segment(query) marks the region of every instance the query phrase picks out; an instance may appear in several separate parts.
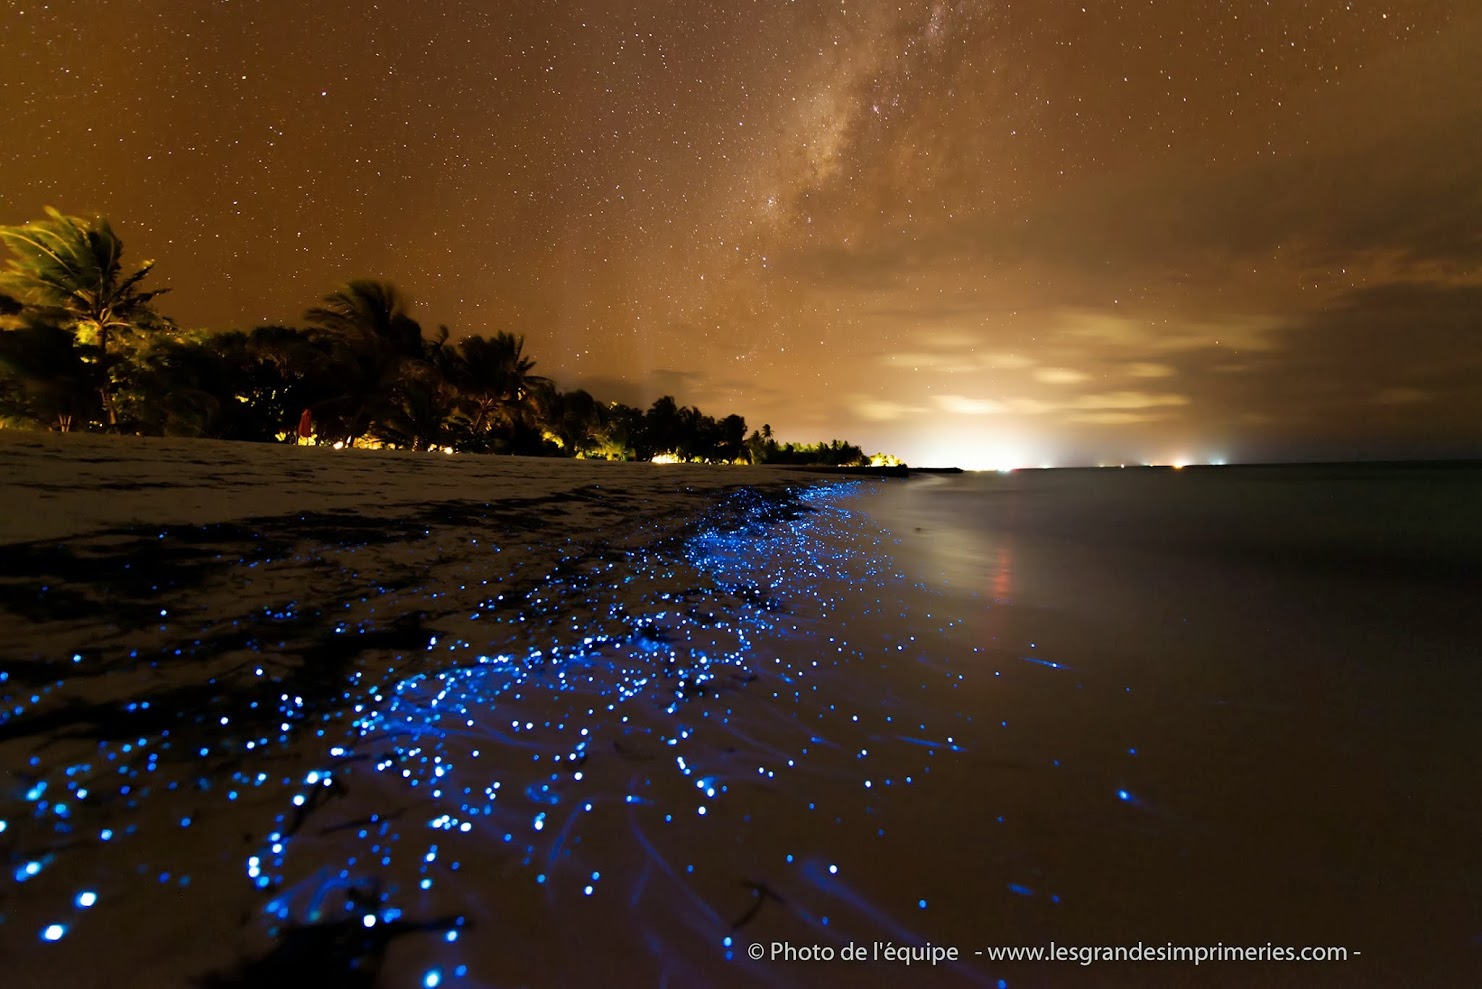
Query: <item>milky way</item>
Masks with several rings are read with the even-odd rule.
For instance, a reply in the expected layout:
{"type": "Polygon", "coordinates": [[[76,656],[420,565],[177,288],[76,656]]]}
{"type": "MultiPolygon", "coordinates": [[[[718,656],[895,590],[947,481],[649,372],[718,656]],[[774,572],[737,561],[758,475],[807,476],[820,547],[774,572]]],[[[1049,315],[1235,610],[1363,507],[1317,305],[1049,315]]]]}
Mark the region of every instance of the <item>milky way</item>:
{"type": "Polygon", "coordinates": [[[223,329],[292,320],[343,279],[370,274],[400,283],[427,327],[526,333],[544,372],[607,397],[646,404],[661,393],[804,440],[839,434],[913,458],[989,466],[1021,463],[1460,453],[1478,450],[1477,326],[1482,226],[1482,19],[1445,3],[899,2],[297,4],[278,2],[208,4],[17,3],[1,13],[0,220],[34,219],[45,205],[110,215],[135,258],[155,257],[169,312],[184,325],[223,329]]]}

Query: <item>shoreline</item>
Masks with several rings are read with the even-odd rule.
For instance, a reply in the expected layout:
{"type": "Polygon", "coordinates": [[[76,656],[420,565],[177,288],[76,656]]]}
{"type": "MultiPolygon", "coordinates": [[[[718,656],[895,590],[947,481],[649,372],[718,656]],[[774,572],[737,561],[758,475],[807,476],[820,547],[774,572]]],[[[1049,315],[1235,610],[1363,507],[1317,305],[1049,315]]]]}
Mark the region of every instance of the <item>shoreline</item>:
{"type": "Polygon", "coordinates": [[[720,465],[684,465],[471,454],[449,455],[380,450],[365,451],[214,440],[0,431],[0,468],[9,480],[0,493],[0,545],[70,537],[132,525],[193,525],[321,513],[364,513],[404,510],[432,502],[462,502],[472,505],[506,503],[532,509],[553,499],[562,507],[561,522],[581,523],[576,503],[597,504],[610,493],[615,507],[637,510],[663,496],[694,504],[719,492],[745,487],[767,490],[837,479],[832,472],[803,467],[720,465]],[[168,503],[156,496],[168,488],[173,496],[168,503]]]}
{"type": "MultiPolygon", "coordinates": [[[[17,789],[0,805],[1,844],[37,873],[16,872],[0,938],[17,978],[83,984],[96,977],[89,960],[104,954],[151,986],[212,976],[241,987],[272,984],[305,963],[293,945],[322,938],[328,985],[368,959],[396,968],[469,920],[488,931],[496,915],[542,889],[579,819],[544,832],[545,812],[571,812],[565,791],[589,793],[588,805],[635,812],[624,792],[657,809],[699,797],[687,772],[665,774],[638,791],[630,773],[644,768],[661,739],[740,786],[743,761],[765,759],[795,731],[774,723],[776,686],[786,683],[753,652],[753,639],[813,613],[832,591],[789,592],[755,556],[763,544],[782,567],[815,573],[813,529],[844,534],[853,524],[809,503],[845,480],[790,471],[356,453],[295,448],[294,456],[246,444],[95,438],[0,446],[7,474],[0,582],[9,592],[0,766],[17,789]],[[478,827],[463,856],[494,875],[516,870],[523,882],[468,889],[453,875],[453,901],[430,899],[416,890],[444,819],[478,827]],[[477,818],[442,799],[422,753],[434,740],[444,768],[477,766],[478,749],[501,753],[499,775],[509,788],[477,818]],[[403,843],[434,842],[389,879],[354,850],[369,821],[395,820],[403,843]],[[335,925],[357,903],[382,919],[373,937],[347,946],[335,925]],[[472,746],[438,726],[438,699],[459,696],[472,746]],[[714,704],[729,720],[744,710],[762,733],[756,742],[707,724],[714,704]],[[529,757],[556,762],[600,738],[577,772],[551,776],[529,757]],[[522,836],[523,859],[509,859],[490,827],[522,836]],[[347,853],[348,886],[314,879],[347,853]],[[408,789],[377,772],[393,765],[415,772],[408,789]],[[494,708],[518,711],[516,728],[495,728],[494,708]],[[551,728],[583,723],[582,741],[551,728]],[[470,894],[476,909],[448,909],[470,894]]],[[[590,870],[657,889],[634,868],[646,857],[639,846],[590,870]]],[[[701,973],[719,958],[719,934],[673,945],[701,973]]],[[[606,816],[586,838],[595,848],[621,838],[631,826],[606,816]]],[[[676,879],[654,906],[668,915],[695,894],[676,879]]],[[[700,862],[707,839],[688,832],[667,838],[700,862]]],[[[791,675],[819,676],[805,651],[791,675]]],[[[585,898],[540,916],[556,924],[585,898]]],[[[710,890],[720,910],[733,898],[728,886],[710,890]]],[[[709,799],[718,826],[728,798],[709,799]]],[[[679,910],[666,937],[689,925],[679,910]]],[[[770,788],[745,799],[778,800],[770,788]]],[[[751,979],[739,968],[721,981],[751,979]]]]}

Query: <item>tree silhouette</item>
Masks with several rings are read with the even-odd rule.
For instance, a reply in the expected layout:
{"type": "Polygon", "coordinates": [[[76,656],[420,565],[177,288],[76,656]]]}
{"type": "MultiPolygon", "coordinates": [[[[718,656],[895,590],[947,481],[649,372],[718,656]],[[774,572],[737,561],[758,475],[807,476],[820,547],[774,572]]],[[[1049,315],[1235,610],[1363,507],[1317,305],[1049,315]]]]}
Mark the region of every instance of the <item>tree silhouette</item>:
{"type": "Polygon", "coordinates": [[[456,348],[456,356],[446,362],[447,376],[459,391],[474,439],[489,445],[488,434],[491,429],[499,428],[507,441],[518,432],[528,432],[534,411],[532,397],[533,390],[546,384],[546,379],[532,373],[537,363],[524,353],[524,338],[500,330],[494,337],[470,336],[460,340],[456,348]]]}
{"type": "Polygon", "coordinates": [[[420,359],[423,355],[422,327],[406,312],[406,300],[392,283],[377,280],[361,279],[352,281],[323,299],[324,305],[310,309],[305,316],[314,325],[341,336],[372,338],[385,346],[399,358],[420,359]]]}
{"type": "Polygon", "coordinates": [[[383,438],[397,445],[421,451],[444,446],[452,433],[450,418],[456,406],[456,391],[431,368],[424,368],[419,372],[406,377],[386,414],[382,427],[383,438]]]}
{"type": "Polygon", "coordinates": [[[339,433],[351,447],[394,409],[406,364],[423,360],[424,349],[420,325],[405,312],[405,301],[393,284],[372,280],[355,280],[325,298],[324,305],[309,310],[305,317],[328,337],[340,394],[322,403],[319,411],[328,418],[327,429],[339,433]]]}
{"type": "Polygon", "coordinates": [[[366,278],[343,285],[306,313],[307,328],[264,326],[245,332],[179,331],[152,306],[163,290],[142,290],[153,261],[130,271],[122,267],[122,245],[104,218],[88,221],[47,208],[45,219],[0,229],[10,255],[0,276],[0,418],[68,432],[97,422],[147,433],[296,443],[305,411],[318,441],[343,439],[353,446],[366,437],[417,450],[446,446],[461,451],[587,456],[647,460],[664,453],[689,461],[818,464],[864,463],[860,448],[841,442],[779,446],[768,423],[748,436],[742,416],[714,417],[665,395],[647,409],[598,401],[582,389],[565,393],[536,371],[523,336],[505,332],[452,340],[446,326],[428,340],[395,285],[366,278]]]}
{"type": "Polygon", "coordinates": [[[0,415],[17,422],[29,421],[64,432],[72,431],[77,425],[93,420],[102,410],[100,401],[102,368],[98,363],[85,361],[69,331],[33,317],[16,328],[0,331],[0,415]]]}
{"type": "Polygon", "coordinates": [[[170,327],[170,321],[153,310],[152,300],[169,289],[142,291],[139,286],[155,264],[151,260],[126,275],[121,262],[123,246],[104,217],[89,221],[46,207],[47,218],[15,226],[0,226],[0,238],[12,252],[5,271],[0,273],[0,290],[23,303],[27,311],[46,323],[74,334],[83,360],[100,364],[103,373],[97,378],[100,400],[110,428],[117,427],[118,418],[113,397],[113,375],[119,343],[139,331],[170,327]]]}
{"type": "Polygon", "coordinates": [[[535,389],[538,412],[546,430],[555,437],[564,451],[571,455],[584,455],[602,445],[606,423],[606,409],[586,391],[580,389],[570,392],[562,392],[550,386],[535,389]]]}

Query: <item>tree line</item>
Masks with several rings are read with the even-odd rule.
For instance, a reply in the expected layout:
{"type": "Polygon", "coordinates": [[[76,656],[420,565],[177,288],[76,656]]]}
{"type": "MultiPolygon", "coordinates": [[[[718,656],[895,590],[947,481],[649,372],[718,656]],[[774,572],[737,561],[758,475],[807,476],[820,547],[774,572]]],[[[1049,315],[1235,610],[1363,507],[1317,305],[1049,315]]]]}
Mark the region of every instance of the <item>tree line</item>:
{"type": "Polygon", "coordinates": [[[106,219],[84,220],[48,208],[45,219],[0,229],[10,255],[0,278],[0,425],[63,431],[96,430],[269,442],[305,442],[467,452],[681,461],[856,465],[870,462],[858,446],[837,440],[816,444],[778,444],[769,424],[749,433],[741,415],[715,418],[664,395],[646,409],[596,399],[584,390],[563,391],[536,371],[523,336],[502,331],[453,339],[445,325],[429,336],[407,310],[407,299],[384,280],[357,280],[344,285],[305,313],[303,326],[261,326],[245,331],[182,330],[155,303],[168,289],[145,289],[154,262],[125,268],[122,245],[106,219]]]}

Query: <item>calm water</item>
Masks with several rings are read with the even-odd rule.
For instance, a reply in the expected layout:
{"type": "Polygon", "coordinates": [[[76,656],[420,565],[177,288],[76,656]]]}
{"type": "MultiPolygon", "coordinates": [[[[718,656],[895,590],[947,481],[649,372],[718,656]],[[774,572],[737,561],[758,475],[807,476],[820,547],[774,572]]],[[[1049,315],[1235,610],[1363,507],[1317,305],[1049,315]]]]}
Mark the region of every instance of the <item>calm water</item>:
{"type": "MultiPolygon", "coordinates": [[[[964,856],[963,878],[979,884],[978,937],[1004,943],[1342,945],[1363,955],[1345,965],[1201,965],[1196,984],[1375,984],[1394,977],[1412,984],[1472,985],[1482,971],[1482,850],[1477,839],[1482,809],[1482,471],[1461,468],[1283,467],[1163,471],[1052,471],[914,479],[868,500],[868,511],[898,538],[896,561],[952,601],[946,608],[965,619],[945,648],[973,656],[994,675],[971,677],[978,728],[967,738],[971,755],[934,779],[962,795],[940,822],[942,840],[964,856]],[[1008,882],[1037,890],[1005,909],[1008,882]],[[1044,909],[1040,890],[1055,890],[1060,902],[1044,909]]],[[[1083,975],[1052,966],[991,966],[1021,984],[1181,982],[1195,971],[1122,964],[1083,975]]]]}

